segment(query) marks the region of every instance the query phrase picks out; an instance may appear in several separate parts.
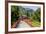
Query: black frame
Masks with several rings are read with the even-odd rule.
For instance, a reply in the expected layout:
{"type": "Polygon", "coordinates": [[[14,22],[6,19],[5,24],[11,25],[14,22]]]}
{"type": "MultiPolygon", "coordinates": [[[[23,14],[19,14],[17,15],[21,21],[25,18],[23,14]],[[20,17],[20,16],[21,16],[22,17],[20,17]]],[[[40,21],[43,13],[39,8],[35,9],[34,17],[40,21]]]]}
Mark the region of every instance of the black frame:
{"type": "Polygon", "coordinates": [[[5,3],[5,32],[6,34],[9,33],[19,33],[30,32],[38,32],[45,31],[45,4],[42,2],[30,2],[18,1],[8,1],[6,0],[5,3]],[[33,4],[42,4],[43,6],[43,23],[44,21],[43,26],[43,30],[34,30],[22,31],[18,31],[8,32],[8,3],[22,3],[33,4]]]}

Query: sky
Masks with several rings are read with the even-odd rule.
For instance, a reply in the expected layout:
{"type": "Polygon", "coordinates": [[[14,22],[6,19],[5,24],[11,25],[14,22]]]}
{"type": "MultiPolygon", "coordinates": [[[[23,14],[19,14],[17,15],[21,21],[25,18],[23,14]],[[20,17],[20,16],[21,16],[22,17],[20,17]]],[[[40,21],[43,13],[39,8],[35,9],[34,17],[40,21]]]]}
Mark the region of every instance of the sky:
{"type": "Polygon", "coordinates": [[[24,8],[29,8],[34,10],[34,11],[39,8],[41,7],[39,6],[24,6],[24,8]]]}

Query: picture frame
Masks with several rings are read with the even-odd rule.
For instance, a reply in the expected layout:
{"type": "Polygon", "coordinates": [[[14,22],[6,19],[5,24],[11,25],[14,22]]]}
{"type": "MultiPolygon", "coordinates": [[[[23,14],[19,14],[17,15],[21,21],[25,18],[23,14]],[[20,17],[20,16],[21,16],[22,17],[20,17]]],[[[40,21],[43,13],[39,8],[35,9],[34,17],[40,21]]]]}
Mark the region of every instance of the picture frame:
{"type": "Polygon", "coordinates": [[[9,32],[9,33],[22,33],[22,32],[41,32],[41,31],[45,31],[45,4],[43,2],[24,2],[24,1],[22,1],[20,2],[20,1],[5,1],[5,31],[7,33],[9,32]],[[9,7],[12,8],[10,7],[11,5],[21,5],[22,6],[23,5],[23,6],[33,6],[34,3],[34,6],[43,6],[41,7],[42,9],[41,10],[42,19],[41,20],[42,20],[42,23],[41,23],[42,25],[41,26],[43,27],[41,29],[40,28],[38,29],[36,28],[36,31],[35,28],[30,29],[30,28],[24,28],[23,30],[22,28],[18,28],[18,29],[17,28],[15,29],[15,28],[12,30],[12,28],[9,29],[9,27],[12,26],[9,24],[11,22],[9,21],[9,17],[11,13],[11,10],[9,9],[9,7]],[[43,8],[42,7],[43,7],[43,8]],[[33,29],[34,29],[34,30],[33,29]],[[15,31],[16,30],[16,31],[15,31]]]}

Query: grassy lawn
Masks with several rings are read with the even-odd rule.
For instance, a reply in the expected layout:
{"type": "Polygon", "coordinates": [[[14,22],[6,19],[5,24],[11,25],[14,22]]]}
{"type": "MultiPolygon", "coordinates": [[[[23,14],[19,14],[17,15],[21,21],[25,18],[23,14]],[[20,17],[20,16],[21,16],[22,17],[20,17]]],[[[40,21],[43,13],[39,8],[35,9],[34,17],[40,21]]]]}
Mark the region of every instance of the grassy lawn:
{"type": "Polygon", "coordinates": [[[32,24],[33,27],[40,27],[41,23],[36,21],[33,21],[32,24]]]}

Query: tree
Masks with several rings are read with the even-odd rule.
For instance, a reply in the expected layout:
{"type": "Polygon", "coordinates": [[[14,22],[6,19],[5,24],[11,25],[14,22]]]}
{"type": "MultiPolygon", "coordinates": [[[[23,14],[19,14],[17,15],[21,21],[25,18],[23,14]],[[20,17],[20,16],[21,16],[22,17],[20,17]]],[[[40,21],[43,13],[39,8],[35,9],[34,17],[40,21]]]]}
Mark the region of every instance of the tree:
{"type": "Polygon", "coordinates": [[[19,11],[19,7],[17,6],[11,6],[11,22],[16,21],[17,20],[19,16],[19,12],[17,11],[19,11]]]}
{"type": "Polygon", "coordinates": [[[38,21],[40,21],[41,15],[41,10],[42,9],[38,8],[35,13],[36,16],[38,21]]]}

